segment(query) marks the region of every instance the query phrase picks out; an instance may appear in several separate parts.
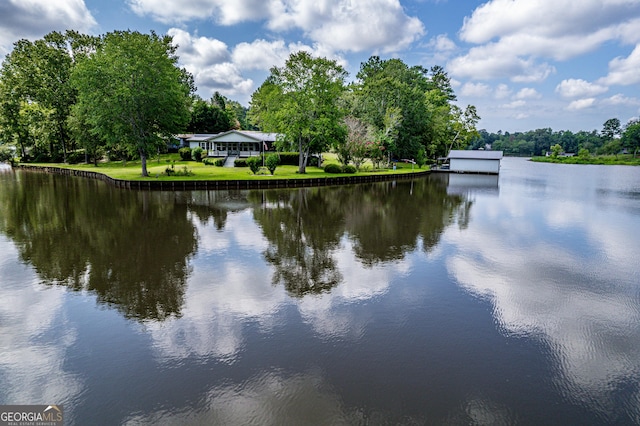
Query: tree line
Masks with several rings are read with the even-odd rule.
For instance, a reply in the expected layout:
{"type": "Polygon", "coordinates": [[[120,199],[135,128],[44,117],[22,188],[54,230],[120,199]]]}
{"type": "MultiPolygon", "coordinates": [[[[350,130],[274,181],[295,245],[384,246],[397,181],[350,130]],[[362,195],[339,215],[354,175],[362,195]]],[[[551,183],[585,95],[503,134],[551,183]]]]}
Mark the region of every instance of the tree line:
{"type": "Polygon", "coordinates": [[[284,189],[254,190],[185,191],[176,194],[160,191],[115,191],[92,180],[74,179],[63,185],[55,185],[57,176],[36,173],[25,176],[22,182],[7,179],[0,187],[0,233],[14,241],[21,261],[34,267],[43,285],[66,285],[70,290],[89,292],[96,297],[98,304],[117,309],[125,317],[142,321],[151,319],[161,321],[180,316],[184,307],[185,291],[192,267],[190,263],[198,248],[197,222],[204,224],[211,222],[217,230],[225,230],[230,213],[246,209],[252,213],[259,234],[266,244],[261,254],[272,267],[272,276],[263,278],[281,286],[293,297],[324,293],[344,281],[340,261],[344,236],[348,234],[352,254],[367,267],[399,260],[420,248],[428,254],[436,247],[445,229],[455,223],[462,227],[467,226],[473,202],[463,195],[448,193],[445,179],[390,182],[376,185],[334,186],[322,191],[306,188],[294,191],[284,189]],[[427,214],[418,215],[405,207],[413,203],[423,206],[427,214]],[[43,186],[50,187],[47,191],[23,190],[43,186]]]}
{"type": "Polygon", "coordinates": [[[215,133],[232,129],[253,129],[279,133],[278,149],[300,152],[300,172],[304,173],[310,154],[336,150],[342,163],[360,166],[366,157],[378,164],[393,158],[414,160],[421,163],[445,154],[451,148],[466,147],[477,135],[475,125],[479,119],[475,107],[459,108],[449,78],[442,67],[409,66],[398,59],[383,60],[375,55],[362,64],[354,82],[347,83],[348,73],[335,61],[300,52],[291,55],[284,66],[272,68],[269,76],[252,96],[249,109],[217,93],[209,101],[197,96],[192,74],[178,66],[177,48],[169,35],[145,34],[133,31],[115,31],[99,36],[91,36],[72,31],[50,33],[36,41],[18,40],[0,67],[0,145],[13,146],[22,160],[76,162],[80,154],[85,162],[97,162],[106,156],[112,159],[142,159],[142,176],[147,175],[145,159],[165,149],[172,136],[181,133],[215,133]]]}
{"type": "Polygon", "coordinates": [[[361,65],[354,81],[347,83],[348,73],[334,60],[313,56],[303,51],[291,54],[284,66],[272,68],[268,77],[252,95],[248,109],[216,92],[209,101],[197,96],[192,74],[178,66],[177,47],[170,36],[118,30],[101,36],[90,36],[73,31],[53,32],[36,41],[18,40],[0,67],[0,161],[6,158],[7,146],[14,146],[22,161],[77,162],[79,157],[96,164],[103,158],[142,160],[142,175],[147,176],[146,159],[166,149],[174,135],[182,133],[216,133],[234,129],[252,129],[278,133],[277,149],[299,152],[299,172],[304,173],[310,155],[333,150],[343,165],[352,164],[357,169],[368,159],[377,167],[393,159],[414,161],[420,165],[446,155],[450,149],[485,148],[504,151],[508,155],[542,155],[558,144],[565,152],[615,153],[625,148],[636,154],[640,146],[640,121],[632,120],[623,127],[618,119],[606,120],[601,131],[555,132],[548,128],[516,133],[477,131],[476,126],[480,118],[474,106],[458,107],[449,77],[442,67],[409,66],[399,59],[383,59],[374,55],[361,65]]]}
{"type": "Polygon", "coordinates": [[[635,157],[640,149],[640,119],[631,120],[623,126],[618,118],[612,118],[605,121],[601,130],[583,131],[573,132],[568,130],[554,131],[550,128],[546,128],[514,133],[498,131],[497,133],[490,133],[483,129],[479,131],[479,137],[470,144],[470,149],[477,149],[489,146],[494,150],[502,150],[506,155],[519,156],[543,156],[548,152],[552,152],[554,147],[568,153],[587,155],[613,155],[625,150],[635,157]]]}
{"type": "Polygon", "coordinates": [[[323,58],[314,58],[309,53],[302,51],[291,55],[283,67],[273,67],[268,78],[252,95],[249,117],[260,129],[284,135],[277,145],[282,149],[299,152],[299,172],[303,174],[310,154],[332,150],[337,153],[340,161],[345,166],[351,163],[358,169],[365,159],[370,159],[375,166],[393,159],[408,159],[422,165],[429,159],[434,160],[452,148],[466,147],[477,135],[475,125],[480,119],[474,106],[470,105],[463,110],[454,103],[456,97],[449,78],[442,67],[409,66],[399,59],[384,60],[374,55],[361,65],[354,82],[346,83],[348,74],[336,61],[323,58]]]}
{"type": "Polygon", "coordinates": [[[112,159],[142,159],[142,175],[147,175],[145,159],[167,148],[174,135],[185,132],[215,133],[236,128],[247,128],[246,108],[216,92],[209,101],[197,97],[192,75],[178,66],[178,58],[171,37],[128,31],[118,31],[95,37],[68,31],[64,33],[53,32],[34,42],[24,39],[17,42],[0,67],[0,145],[13,145],[22,161],[55,162],[77,162],[80,154],[86,162],[97,162],[106,156],[112,159]]]}

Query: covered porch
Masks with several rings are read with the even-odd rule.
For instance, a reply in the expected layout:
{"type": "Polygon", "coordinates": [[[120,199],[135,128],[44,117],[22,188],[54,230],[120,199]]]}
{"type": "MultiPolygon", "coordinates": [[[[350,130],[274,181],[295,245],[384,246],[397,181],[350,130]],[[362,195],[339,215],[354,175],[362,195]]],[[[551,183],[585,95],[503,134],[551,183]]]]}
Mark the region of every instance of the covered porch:
{"type": "Polygon", "coordinates": [[[208,157],[245,157],[258,156],[263,152],[272,150],[277,136],[275,133],[268,133],[253,131],[245,131],[234,130],[213,135],[210,134],[206,135],[202,134],[196,135],[188,139],[190,148],[200,147],[206,152],[208,157]]]}

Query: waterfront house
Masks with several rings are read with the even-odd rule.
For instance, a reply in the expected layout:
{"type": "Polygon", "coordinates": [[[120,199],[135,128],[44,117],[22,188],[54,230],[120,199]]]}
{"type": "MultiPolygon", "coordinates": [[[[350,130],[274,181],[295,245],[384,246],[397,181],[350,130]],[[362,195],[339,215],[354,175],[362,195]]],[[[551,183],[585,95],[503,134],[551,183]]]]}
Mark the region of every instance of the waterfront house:
{"type": "Polygon", "coordinates": [[[236,130],[232,130],[216,134],[195,134],[186,139],[191,149],[198,147],[202,148],[208,157],[244,157],[257,156],[264,152],[273,150],[273,145],[278,135],[275,133],[267,133],[258,131],[236,130]]]}

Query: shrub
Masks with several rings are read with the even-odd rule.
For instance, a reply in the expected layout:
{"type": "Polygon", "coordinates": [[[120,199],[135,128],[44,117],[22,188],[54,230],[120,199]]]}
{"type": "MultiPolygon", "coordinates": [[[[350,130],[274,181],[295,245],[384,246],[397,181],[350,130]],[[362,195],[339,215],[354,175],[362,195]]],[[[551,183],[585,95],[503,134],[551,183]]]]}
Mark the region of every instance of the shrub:
{"type": "Polygon", "coordinates": [[[4,147],[0,147],[0,163],[3,162],[8,162],[12,165],[16,164],[15,163],[15,160],[13,151],[10,148],[2,146],[4,147]]]}
{"type": "Polygon", "coordinates": [[[183,161],[187,161],[191,160],[191,149],[188,147],[183,147],[178,150],[180,157],[183,161]]]}
{"type": "Polygon", "coordinates": [[[247,167],[248,165],[246,159],[239,159],[239,158],[234,161],[234,166],[237,167],[247,167]]]}
{"type": "Polygon", "coordinates": [[[422,168],[426,162],[426,152],[424,147],[420,147],[415,158],[416,165],[420,168],[422,168]]]}
{"type": "Polygon", "coordinates": [[[203,164],[208,165],[214,165],[215,163],[215,161],[211,159],[207,158],[205,158],[202,160],[203,164]]]}
{"type": "Polygon", "coordinates": [[[347,173],[352,174],[357,172],[356,167],[352,165],[347,165],[343,167],[342,170],[345,173],[347,173]]]}
{"type": "Polygon", "coordinates": [[[178,176],[191,176],[195,174],[191,171],[191,170],[186,167],[188,166],[184,166],[175,174],[178,176]]]}
{"type": "Polygon", "coordinates": [[[267,169],[268,169],[272,176],[280,162],[280,159],[277,154],[270,154],[268,155],[267,155],[265,160],[267,169]]]}
{"type": "Polygon", "coordinates": [[[309,166],[319,167],[320,165],[320,160],[319,156],[315,155],[313,155],[308,158],[307,166],[308,165],[309,166]]]}
{"type": "Polygon", "coordinates": [[[84,161],[85,159],[85,155],[84,150],[80,150],[76,151],[70,152],[67,155],[67,163],[70,164],[76,164],[84,161]]]}
{"type": "Polygon", "coordinates": [[[332,163],[328,163],[324,168],[325,173],[340,173],[342,172],[342,168],[337,164],[332,163]]]}
{"type": "Polygon", "coordinates": [[[215,166],[222,167],[223,167],[225,163],[225,159],[224,158],[220,158],[215,160],[215,166]]]}
{"type": "Polygon", "coordinates": [[[188,166],[183,166],[180,170],[176,171],[173,165],[171,167],[167,167],[165,170],[165,174],[168,176],[191,176],[195,174],[191,171],[191,170],[186,167],[188,166]]]}
{"type": "Polygon", "coordinates": [[[60,163],[64,161],[64,158],[62,153],[53,153],[51,157],[51,162],[56,163],[60,163]]]}
{"type": "Polygon", "coordinates": [[[261,157],[251,157],[246,160],[246,163],[250,169],[253,174],[255,174],[260,170],[261,164],[261,157]]]}
{"type": "MultiPolygon", "coordinates": [[[[274,154],[279,157],[279,165],[286,165],[299,166],[299,152],[279,152],[274,154]]],[[[309,166],[313,166],[320,167],[320,160],[318,155],[313,154],[308,157],[307,164],[309,166]]],[[[266,155],[272,155],[275,153],[266,153],[266,155]]]]}
{"type": "Polygon", "coordinates": [[[48,153],[44,152],[40,152],[36,154],[33,161],[36,163],[41,163],[52,162],[52,158],[51,157],[48,153]]]}
{"type": "Polygon", "coordinates": [[[204,150],[200,147],[195,147],[191,152],[191,156],[194,160],[198,162],[202,160],[204,150]]]}
{"type": "Polygon", "coordinates": [[[281,152],[277,154],[279,157],[281,166],[282,165],[289,165],[298,166],[299,164],[299,156],[298,152],[281,152]]]}
{"type": "Polygon", "coordinates": [[[583,148],[579,150],[578,155],[581,158],[588,158],[590,155],[590,153],[588,149],[587,148],[583,148]]]}
{"type": "Polygon", "coordinates": [[[130,155],[122,146],[119,145],[112,147],[108,150],[107,155],[109,161],[124,161],[133,160],[134,156],[130,155]]]}

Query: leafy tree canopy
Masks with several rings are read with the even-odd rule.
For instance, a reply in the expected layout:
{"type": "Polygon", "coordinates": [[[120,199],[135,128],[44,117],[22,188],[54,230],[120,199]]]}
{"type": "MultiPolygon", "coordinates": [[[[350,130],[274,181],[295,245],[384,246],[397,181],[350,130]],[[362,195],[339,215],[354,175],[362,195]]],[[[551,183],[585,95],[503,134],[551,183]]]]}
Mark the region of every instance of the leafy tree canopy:
{"type": "Polygon", "coordinates": [[[640,120],[636,119],[630,121],[626,126],[621,138],[621,142],[624,147],[633,151],[634,155],[634,159],[637,155],[639,149],[640,151],[640,120]]]}
{"type": "Polygon", "coordinates": [[[291,55],[284,66],[272,68],[270,76],[252,96],[250,114],[252,121],[263,130],[283,134],[283,138],[277,142],[279,148],[286,150],[297,150],[299,154],[299,173],[305,173],[307,160],[310,153],[321,152],[327,148],[333,140],[345,138],[346,131],[341,120],[344,114],[338,102],[345,89],[344,85],[347,72],[333,60],[312,57],[309,53],[302,51],[291,55]]]}
{"type": "Polygon", "coordinates": [[[475,125],[479,119],[475,107],[470,106],[463,111],[453,104],[456,98],[448,76],[442,67],[436,65],[430,69],[419,66],[410,67],[398,59],[381,60],[378,56],[373,56],[366,62],[362,63],[355,82],[351,87],[353,95],[348,99],[352,110],[352,115],[375,127],[380,135],[385,135],[385,145],[388,151],[401,158],[415,158],[419,153],[431,157],[445,154],[447,150],[466,143],[470,137],[475,135],[475,125]]]}
{"type": "Polygon", "coordinates": [[[617,118],[611,118],[606,121],[603,125],[603,129],[601,132],[602,137],[606,139],[606,140],[610,140],[617,136],[620,136],[621,132],[621,121],[617,118]]]}
{"type": "Polygon", "coordinates": [[[111,146],[124,145],[128,151],[139,155],[142,161],[142,175],[147,176],[146,162],[147,156],[163,146],[165,138],[184,130],[189,120],[190,95],[194,89],[191,75],[177,67],[176,49],[170,36],[159,36],[153,32],[149,35],[130,31],[117,31],[104,35],[95,52],[80,60],[73,73],[73,81],[78,93],[78,104],[86,122],[90,125],[92,134],[103,138],[111,146]]]}
{"type": "Polygon", "coordinates": [[[226,131],[240,127],[234,111],[226,108],[226,98],[216,92],[210,102],[195,97],[191,110],[191,116],[190,121],[187,127],[187,131],[195,133],[217,133],[226,131]]]}
{"type": "Polygon", "coordinates": [[[74,148],[67,120],[76,101],[76,91],[70,81],[75,59],[88,50],[93,38],[68,30],[66,33],[52,32],[34,42],[24,39],[14,42],[14,49],[6,57],[0,71],[0,126],[5,140],[10,140],[18,145],[23,158],[27,155],[27,150],[41,144],[40,151],[46,149],[50,158],[58,151],[62,153],[62,159],[66,161],[67,151],[74,148]]]}

